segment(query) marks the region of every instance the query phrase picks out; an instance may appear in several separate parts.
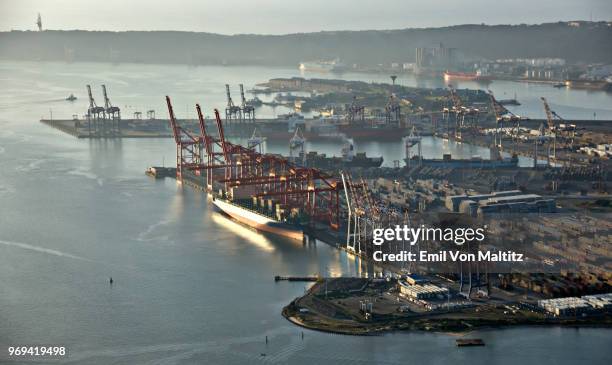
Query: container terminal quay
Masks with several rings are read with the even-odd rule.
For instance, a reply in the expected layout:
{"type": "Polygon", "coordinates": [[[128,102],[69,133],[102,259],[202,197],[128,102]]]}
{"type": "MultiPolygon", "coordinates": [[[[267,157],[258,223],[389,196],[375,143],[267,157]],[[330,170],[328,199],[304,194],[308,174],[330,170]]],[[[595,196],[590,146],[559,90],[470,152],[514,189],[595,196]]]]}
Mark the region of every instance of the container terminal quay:
{"type": "MultiPolygon", "coordinates": [[[[170,97],[166,97],[169,119],[157,119],[153,111],[124,120],[103,87],[105,106],[97,106],[88,85],[89,107],[85,116],[65,120],[44,119],[40,121],[81,138],[172,137],[176,144],[176,167],[150,167],[146,173],[157,178],[169,177],[207,193],[211,204],[231,219],[257,230],[307,245],[320,241],[336,246],[366,265],[374,265],[372,237],[374,229],[399,226],[488,227],[487,240],[478,247],[464,247],[460,250],[520,250],[529,260],[529,266],[494,267],[481,263],[432,267],[427,264],[399,262],[375,263],[376,270],[366,278],[319,278],[312,287],[283,310],[283,315],[299,326],[339,333],[368,334],[397,329],[468,330],[475,327],[517,324],[610,325],[612,279],[610,203],[608,192],[612,129],[603,121],[566,121],[541,98],[546,120],[534,120],[513,114],[488,90],[410,89],[392,84],[357,85],[332,79],[335,88],[340,83],[348,91],[309,96],[302,102],[293,101],[296,111],[279,119],[256,120],[257,99],[246,100],[241,88],[241,105],[233,103],[228,85],[224,119],[216,108],[212,118],[206,118],[200,105],[195,106],[195,119],[177,119],[170,97]],[[448,153],[434,159],[423,158],[422,141],[427,136],[488,147],[491,157],[456,158],[448,153]],[[363,140],[398,141],[404,144],[405,158],[392,161],[394,167],[381,167],[382,158],[358,153],[352,143],[363,140]],[[332,158],[305,150],[305,140],[327,139],[342,141],[342,157],[332,158]],[[264,153],[265,139],[287,141],[289,155],[264,153]],[[306,120],[299,112],[308,103],[320,116],[306,120]],[[518,164],[519,156],[529,156],[533,162],[527,166],[518,164]],[[237,136],[248,141],[245,145],[229,141],[237,136]]],[[[402,250],[396,242],[382,247],[386,254],[402,250]]],[[[431,242],[431,251],[441,247],[431,242]]]]}

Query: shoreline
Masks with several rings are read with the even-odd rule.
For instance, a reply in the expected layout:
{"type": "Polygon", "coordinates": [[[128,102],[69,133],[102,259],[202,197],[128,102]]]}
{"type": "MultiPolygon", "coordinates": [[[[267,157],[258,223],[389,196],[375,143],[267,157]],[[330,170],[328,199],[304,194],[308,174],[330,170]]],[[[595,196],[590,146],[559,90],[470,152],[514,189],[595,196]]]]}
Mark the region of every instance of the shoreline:
{"type": "Polygon", "coordinates": [[[519,327],[537,327],[592,328],[612,328],[612,316],[605,314],[596,316],[555,318],[539,313],[527,316],[523,313],[505,313],[494,310],[490,312],[484,311],[458,310],[447,312],[433,312],[411,316],[384,318],[372,320],[365,320],[354,315],[348,314],[349,308],[346,312],[329,315],[321,313],[335,305],[332,300],[317,298],[315,292],[321,283],[317,283],[310,288],[305,295],[296,298],[282,309],[281,314],[285,319],[297,326],[311,330],[336,334],[356,336],[368,336],[383,335],[388,333],[409,331],[432,332],[458,337],[464,336],[473,331],[488,330],[495,330],[519,327]]]}
{"type": "Polygon", "coordinates": [[[589,328],[612,329],[612,323],[596,324],[598,323],[576,323],[572,324],[556,323],[527,323],[500,325],[483,325],[478,327],[467,329],[463,331],[443,331],[422,329],[402,328],[392,328],[380,331],[363,332],[363,333],[334,330],[308,325],[294,316],[287,316],[284,307],[282,313],[283,317],[291,323],[302,328],[319,332],[341,335],[352,336],[380,336],[393,333],[398,333],[410,331],[436,333],[458,338],[463,337],[477,331],[496,331],[514,328],[524,328],[543,327],[572,329],[589,328]]]}

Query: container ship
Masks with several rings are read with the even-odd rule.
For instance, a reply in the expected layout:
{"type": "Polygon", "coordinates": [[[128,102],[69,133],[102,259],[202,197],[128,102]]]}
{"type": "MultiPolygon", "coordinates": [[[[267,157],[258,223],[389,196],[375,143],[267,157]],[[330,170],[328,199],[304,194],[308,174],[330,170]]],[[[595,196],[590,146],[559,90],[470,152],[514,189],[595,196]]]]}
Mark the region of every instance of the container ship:
{"type": "Polygon", "coordinates": [[[483,169],[506,168],[514,168],[518,166],[518,157],[514,156],[510,158],[496,159],[483,159],[480,157],[476,156],[470,159],[453,159],[450,154],[444,154],[442,159],[423,159],[419,161],[417,156],[413,157],[410,161],[407,159],[403,159],[408,166],[413,165],[418,165],[442,168],[462,168],[483,169]]]}
{"type": "Polygon", "coordinates": [[[223,213],[240,223],[260,231],[273,234],[294,240],[303,240],[303,230],[296,224],[292,224],[284,219],[284,212],[279,203],[274,205],[272,200],[266,201],[262,198],[253,197],[253,203],[248,199],[238,199],[231,201],[221,197],[215,196],[212,203],[223,213]]]}
{"type": "MultiPolygon", "coordinates": [[[[306,120],[300,114],[294,113],[279,116],[276,120],[258,121],[256,125],[262,136],[270,140],[289,140],[294,134],[296,129],[300,128],[305,138],[309,140],[350,139],[364,141],[399,141],[408,134],[409,130],[396,126],[366,123],[354,125],[342,124],[342,120],[337,118],[325,118],[306,120]]],[[[240,125],[236,125],[240,133],[253,133],[248,130],[248,126],[240,125]]],[[[233,135],[233,130],[228,127],[229,135],[233,135]]]]}
{"type": "Polygon", "coordinates": [[[406,128],[386,126],[376,127],[343,125],[339,127],[339,132],[354,140],[369,141],[398,141],[409,134],[409,132],[406,128]]]}
{"type": "Polygon", "coordinates": [[[354,146],[353,144],[349,142],[342,149],[342,157],[328,157],[324,154],[320,154],[314,151],[309,152],[305,155],[301,155],[296,158],[289,157],[288,159],[297,164],[305,167],[316,168],[321,170],[330,171],[355,168],[376,168],[381,166],[383,162],[383,157],[367,157],[366,152],[355,153],[354,146]]]}

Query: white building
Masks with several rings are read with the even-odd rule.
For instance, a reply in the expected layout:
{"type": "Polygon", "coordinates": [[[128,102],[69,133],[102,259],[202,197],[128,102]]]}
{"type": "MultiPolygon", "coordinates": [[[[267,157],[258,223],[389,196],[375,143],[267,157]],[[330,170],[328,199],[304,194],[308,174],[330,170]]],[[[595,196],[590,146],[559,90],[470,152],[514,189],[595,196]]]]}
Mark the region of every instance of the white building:
{"type": "Polygon", "coordinates": [[[443,288],[432,284],[427,284],[421,285],[419,284],[411,285],[403,281],[399,281],[400,293],[411,298],[418,299],[426,299],[433,298],[439,296],[445,297],[449,292],[447,288],[443,288]]]}

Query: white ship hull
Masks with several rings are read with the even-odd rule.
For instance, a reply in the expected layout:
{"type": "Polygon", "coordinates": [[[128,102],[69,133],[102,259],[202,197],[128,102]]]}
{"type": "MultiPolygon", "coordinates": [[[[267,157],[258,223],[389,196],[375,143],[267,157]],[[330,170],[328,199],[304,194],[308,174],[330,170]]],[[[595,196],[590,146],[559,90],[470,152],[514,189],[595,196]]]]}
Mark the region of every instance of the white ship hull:
{"type": "Polygon", "coordinates": [[[266,232],[301,241],[303,238],[303,231],[286,223],[280,222],[258,213],[228,202],[215,198],[213,200],[213,204],[224,213],[226,214],[235,220],[243,224],[261,231],[266,232]]]}

